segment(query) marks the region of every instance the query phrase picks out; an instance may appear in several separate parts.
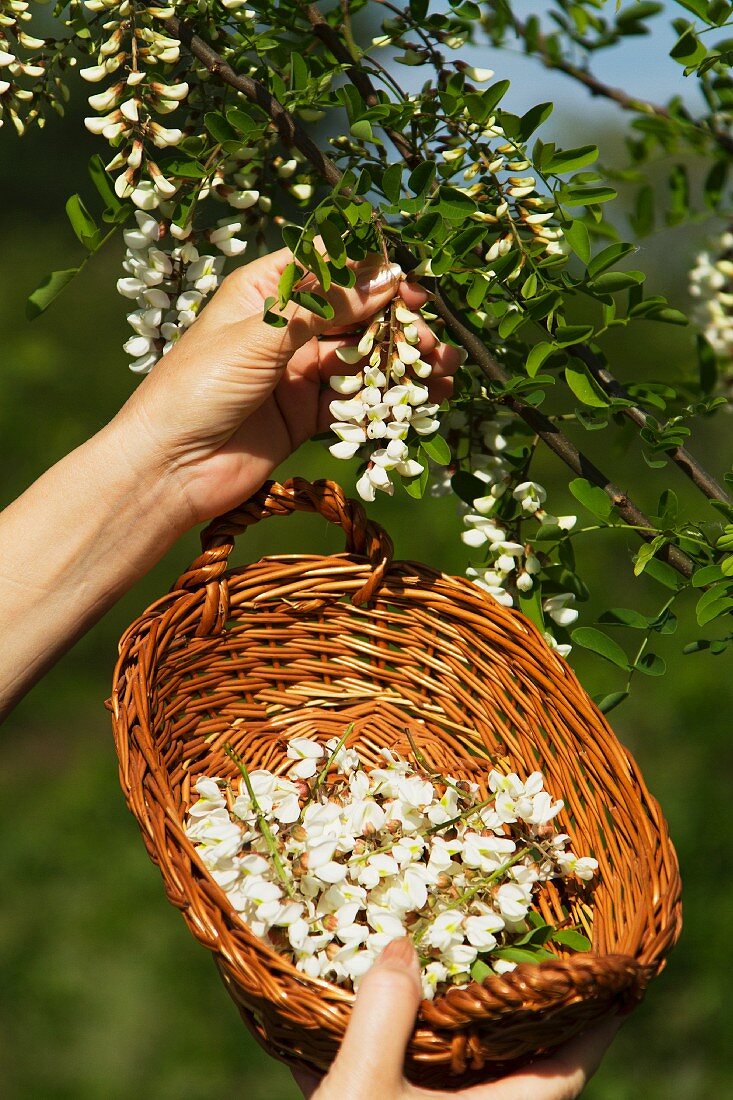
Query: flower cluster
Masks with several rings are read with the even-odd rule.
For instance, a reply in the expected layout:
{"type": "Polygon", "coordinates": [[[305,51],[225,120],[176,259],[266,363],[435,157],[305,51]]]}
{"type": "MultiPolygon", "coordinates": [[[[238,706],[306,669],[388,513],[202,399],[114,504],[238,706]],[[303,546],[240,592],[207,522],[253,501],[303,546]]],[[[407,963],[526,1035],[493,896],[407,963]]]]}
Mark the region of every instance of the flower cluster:
{"type": "Polygon", "coordinates": [[[411,478],[423,473],[424,466],[410,455],[409,435],[432,436],[440,425],[436,416],[439,406],[430,402],[428,387],[424,384],[431,374],[431,365],[420,358],[418,321],[419,315],[409,310],[398,295],[383,312],[373,319],[357,344],[337,349],[337,355],[345,364],[357,366],[357,373],[333,377],[330,385],[340,396],[329,405],[334,421],[331,426],[339,441],[330,447],[331,454],[340,459],[351,459],[368,441],[376,441],[367,461],[366,470],[356,483],[357,491],[364,500],[373,501],[377,489],[390,494],[394,491],[392,473],[411,478]]]}
{"type": "Polygon", "coordinates": [[[227,781],[204,777],[196,781],[197,801],[190,807],[186,829],[202,861],[227,896],[229,903],[255,935],[291,959],[308,977],[326,979],[355,989],[386,943],[410,935],[420,955],[424,996],[431,999],[451,984],[466,984],[479,961],[501,974],[515,966],[506,948],[534,926],[533,901],[542,882],[572,878],[578,889],[594,877],[597,861],[568,849],[568,835],[554,832],[552,822],[564,805],[543,789],[543,775],[537,771],[523,781],[515,774],[489,773],[490,797],[481,800],[478,785],[417,769],[385,748],[380,766],[364,769],[356,751],[335,738],[323,744],[305,737],[290,740],[286,756],[293,762],[286,777],[263,769],[250,772],[233,753],[243,775],[237,789],[227,781]]]}
{"type": "Polygon", "coordinates": [[[713,251],[704,251],[697,256],[695,265],[691,271],[689,292],[696,302],[694,319],[700,327],[718,359],[729,368],[724,383],[729,399],[733,390],[733,230],[728,230],[722,234],[713,251]]]}
{"type": "MultiPolygon", "coordinates": [[[[46,41],[29,34],[22,24],[28,24],[32,18],[27,0],[0,0],[0,128],[3,124],[5,114],[9,117],[18,134],[23,134],[27,126],[26,114],[35,97],[34,86],[24,87],[22,83],[23,78],[27,78],[32,82],[38,82],[46,73],[46,60],[41,56],[28,59],[23,56],[26,50],[35,55],[46,45],[46,41]]],[[[32,120],[32,109],[27,121],[32,120]]]]}
{"type": "Polygon", "coordinates": [[[138,210],[135,214],[137,226],[124,232],[127,249],[123,265],[126,275],[117,284],[120,294],[135,301],[136,309],[127,316],[134,333],[124,345],[124,350],[134,358],[130,368],[137,373],[147,373],[162,355],[166,353],[194,321],[205,301],[219,285],[226,256],[241,254],[246,244],[235,235],[241,230],[241,223],[225,221],[205,235],[206,241],[220,250],[220,256],[199,252],[189,231],[182,234],[173,223],[167,226],[148,213],[138,210]],[[173,239],[170,246],[165,247],[161,240],[168,232],[173,239]]]}
{"type": "Polygon", "coordinates": [[[178,111],[189,95],[189,83],[174,78],[174,68],[180,60],[180,43],[161,32],[158,16],[165,10],[154,6],[109,0],[84,0],[84,7],[95,16],[104,16],[102,40],[97,45],[96,63],[80,69],[81,77],[91,84],[112,83],[88,99],[95,114],[84,121],[92,134],[102,136],[116,148],[116,154],[107,169],[116,174],[115,189],[120,198],[128,198],[140,209],[152,209],[173,196],[179,186],[165,176],[150,152],[178,146],[186,133],[181,127],[163,125],[158,119],[178,111]]]}

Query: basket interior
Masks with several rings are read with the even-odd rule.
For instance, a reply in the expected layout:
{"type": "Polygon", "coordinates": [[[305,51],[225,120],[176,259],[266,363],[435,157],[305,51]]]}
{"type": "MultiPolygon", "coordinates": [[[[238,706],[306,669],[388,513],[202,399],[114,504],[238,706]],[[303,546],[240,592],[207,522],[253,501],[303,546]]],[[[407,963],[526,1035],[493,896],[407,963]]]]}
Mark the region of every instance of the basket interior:
{"type": "Polygon", "coordinates": [[[655,957],[658,931],[653,915],[663,901],[664,883],[659,871],[657,811],[634,766],[565,663],[552,653],[526,619],[492,603],[467,582],[431,573],[418,584],[393,568],[376,600],[366,608],[355,607],[344,595],[337,558],[308,559],[307,575],[301,559],[268,559],[230,576],[230,619],[223,633],[206,639],[174,634],[159,653],[150,689],[151,718],[157,751],[168,775],[172,810],[182,819],[191,798],[191,785],[200,774],[227,776],[235,772],[222,747],[230,741],[250,765],[284,771],[288,736],[340,736],[351,722],[356,723],[350,741],[368,764],[383,744],[410,758],[408,727],[435,769],[483,785],[491,767],[525,776],[539,768],[552,795],[566,801],[557,826],[570,835],[574,851],[599,859],[599,877],[590,901],[585,891],[559,893],[553,885],[542,890],[539,910],[548,921],[559,924],[567,914],[592,937],[594,955],[623,954],[645,964],[655,957]],[[262,581],[276,567],[279,585],[262,581]]]}

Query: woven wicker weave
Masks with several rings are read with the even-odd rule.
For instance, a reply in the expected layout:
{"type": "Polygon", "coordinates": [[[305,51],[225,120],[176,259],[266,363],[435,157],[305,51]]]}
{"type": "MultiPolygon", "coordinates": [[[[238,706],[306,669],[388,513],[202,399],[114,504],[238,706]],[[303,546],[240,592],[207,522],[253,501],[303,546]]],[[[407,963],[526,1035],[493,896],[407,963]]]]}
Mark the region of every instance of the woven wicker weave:
{"type": "Polygon", "coordinates": [[[390,538],[332,483],[295,479],[282,485],[269,483],[249,502],[211,524],[202,535],[203,552],[167,594],[135,621],[122,638],[110,703],[123,788],[151,857],[161,870],[169,900],[182,911],[194,936],[214,954],[219,970],[246,1023],[267,1050],[287,1063],[321,1071],[329,1066],[348,1023],[352,993],[307,977],[248,932],[200,862],[181,826],[198,775],[233,776],[234,768],[222,748],[230,740],[250,766],[284,771],[287,738],[296,734],[328,739],[355,723],[349,741],[369,764],[384,744],[409,756],[407,729],[435,769],[484,784],[489,769],[544,772],[547,789],[566,801],[558,822],[577,852],[594,854],[600,865],[595,890],[544,889],[539,909],[548,921],[560,922],[562,905],[593,940],[591,954],[557,953],[557,961],[526,965],[422,1004],[405,1071],[416,1082],[446,1088],[503,1073],[556,1046],[606,1014],[627,1011],[641,998],[650,979],[659,972],[681,929],[680,880],[665,822],[633,762],[563,660],[550,650],[533,624],[461,578],[445,576],[420,563],[393,561],[390,538]],[[262,518],[297,510],[315,511],[343,528],[348,540],[345,554],[270,557],[243,568],[226,570],[235,535],[262,518]]]}

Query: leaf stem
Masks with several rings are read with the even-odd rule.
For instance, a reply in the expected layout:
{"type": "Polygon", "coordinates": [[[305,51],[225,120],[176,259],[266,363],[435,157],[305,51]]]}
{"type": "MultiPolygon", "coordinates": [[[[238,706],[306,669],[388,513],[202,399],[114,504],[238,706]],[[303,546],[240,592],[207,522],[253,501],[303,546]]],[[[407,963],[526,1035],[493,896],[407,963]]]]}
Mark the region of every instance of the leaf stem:
{"type": "Polygon", "coordinates": [[[275,839],[254,792],[248,770],[243,760],[228,741],[224,746],[224,752],[234,763],[242,775],[262,835],[265,840],[278,876],[281,880],[288,895],[291,899],[295,901],[296,895],[278,850],[275,839]]]}

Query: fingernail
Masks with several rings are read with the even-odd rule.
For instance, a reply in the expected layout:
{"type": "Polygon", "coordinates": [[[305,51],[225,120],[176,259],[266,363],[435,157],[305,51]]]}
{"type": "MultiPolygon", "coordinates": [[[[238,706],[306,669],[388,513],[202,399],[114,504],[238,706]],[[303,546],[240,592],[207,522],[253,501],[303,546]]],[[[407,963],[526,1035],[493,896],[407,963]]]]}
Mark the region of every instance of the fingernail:
{"type": "Polygon", "coordinates": [[[401,937],[390,942],[382,951],[378,957],[375,965],[381,965],[387,963],[394,965],[395,964],[408,968],[414,967],[417,958],[415,949],[410,939],[406,937],[401,937]]]}
{"type": "Polygon", "coordinates": [[[362,271],[357,278],[357,286],[359,290],[371,293],[378,292],[399,281],[403,273],[401,268],[397,263],[384,264],[378,268],[370,267],[362,271]]]}
{"type": "Polygon", "coordinates": [[[459,365],[463,365],[468,358],[468,351],[464,348],[458,348],[459,356],[460,356],[459,361],[459,365]]]}

